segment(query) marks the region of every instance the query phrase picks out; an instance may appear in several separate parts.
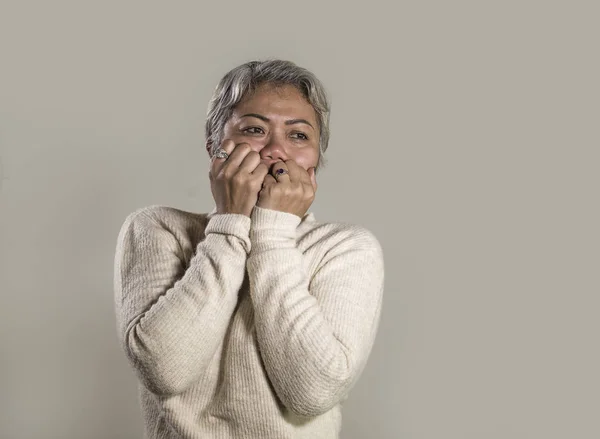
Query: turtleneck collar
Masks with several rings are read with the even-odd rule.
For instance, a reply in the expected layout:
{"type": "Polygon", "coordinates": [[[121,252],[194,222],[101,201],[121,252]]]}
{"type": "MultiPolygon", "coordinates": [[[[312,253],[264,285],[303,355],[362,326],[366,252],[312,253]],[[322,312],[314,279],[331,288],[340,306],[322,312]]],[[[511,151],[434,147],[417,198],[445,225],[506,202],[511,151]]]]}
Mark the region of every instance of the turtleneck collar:
{"type": "MultiPolygon", "coordinates": [[[[307,225],[316,221],[314,213],[312,211],[308,211],[302,218],[298,226],[297,227],[298,229],[306,226],[307,225]]],[[[209,219],[216,214],[217,210],[216,205],[207,215],[207,220],[211,220],[209,219]]]]}

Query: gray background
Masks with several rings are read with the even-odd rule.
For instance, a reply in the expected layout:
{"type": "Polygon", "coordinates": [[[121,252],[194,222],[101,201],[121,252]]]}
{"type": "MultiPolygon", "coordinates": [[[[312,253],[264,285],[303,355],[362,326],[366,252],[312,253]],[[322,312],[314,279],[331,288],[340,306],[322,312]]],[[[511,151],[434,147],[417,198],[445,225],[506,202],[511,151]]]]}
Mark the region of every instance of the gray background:
{"type": "Polygon", "coordinates": [[[0,438],[141,438],[142,431],[135,377],[117,343],[112,290],[113,260],[117,233],[128,212],[155,203],[204,213],[212,207],[203,134],[206,106],[216,83],[226,71],[243,62],[270,57],[289,59],[315,72],[327,86],[333,103],[329,164],[318,177],[319,190],[312,209],[319,220],[362,223],[380,238],[386,259],[386,293],[379,335],[367,368],[344,408],[343,438],[469,439],[494,438],[600,438],[599,278],[599,111],[598,8],[589,2],[315,2],[0,1],[0,438]]]}

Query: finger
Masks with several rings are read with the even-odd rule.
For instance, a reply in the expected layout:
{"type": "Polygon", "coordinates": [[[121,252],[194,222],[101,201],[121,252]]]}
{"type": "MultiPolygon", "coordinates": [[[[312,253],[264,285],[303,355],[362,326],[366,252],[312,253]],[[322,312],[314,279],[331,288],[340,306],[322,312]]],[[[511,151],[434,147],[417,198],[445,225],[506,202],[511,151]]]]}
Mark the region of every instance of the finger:
{"type": "Polygon", "coordinates": [[[307,170],[301,167],[298,167],[298,176],[299,174],[298,180],[302,185],[308,193],[312,191],[313,195],[316,191],[316,181],[314,177],[314,168],[310,168],[307,170]]]}
{"type": "Polygon", "coordinates": [[[309,171],[300,166],[295,160],[291,159],[285,161],[286,165],[288,169],[290,180],[294,182],[300,182],[304,184],[312,185],[310,176],[309,171]]]}
{"type": "Polygon", "coordinates": [[[281,182],[290,181],[290,177],[289,173],[290,171],[286,163],[282,161],[280,161],[273,164],[273,165],[271,174],[274,176],[276,181],[281,182]],[[281,173],[280,175],[281,170],[288,171],[285,173],[281,173]]]}
{"type": "Polygon", "coordinates": [[[306,170],[295,162],[294,160],[290,159],[285,162],[288,167],[288,169],[291,181],[295,182],[299,182],[305,185],[314,187],[313,183],[312,183],[310,174],[308,170],[306,170]]]}
{"type": "Polygon", "coordinates": [[[252,150],[252,149],[249,143],[243,142],[233,146],[234,147],[226,161],[222,165],[222,167],[218,170],[221,172],[225,172],[231,175],[236,173],[239,167],[244,159],[252,150]]]}
{"type": "Polygon", "coordinates": [[[261,162],[261,159],[259,153],[253,150],[251,150],[245,155],[240,164],[239,169],[245,171],[243,172],[252,173],[261,162]]]}
{"type": "Polygon", "coordinates": [[[270,174],[269,173],[269,169],[266,164],[262,163],[261,163],[256,166],[256,168],[250,173],[253,175],[257,177],[258,178],[264,179],[266,175],[270,174]]]}
{"type": "MultiPolygon", "coordinates": [[[[228,159],[216,157],[214,153],[211,157],[210,170],[210,174],[214,176],[218,174],[225,163],[228,159]]],[[[234,140],[226,139],[221,142],[220,148],[224,149],[230,155],[235,147],[234,140]]]]}
{"type": "MultiPolygon", "coordinates": [[[[235,144],[233,140],[229,139],[224,139],[221,143],[219,148],[225,150],[229,155],[234,150],[235,144]]],[[[221,163],[228,159],[222,158],[218,158],[214,152],[213,150],[213,153],[211,157],[211,162],[217,162],[221,163]]]]}
{"type": "Polygon", "coordinates": [[[276,184],[277,182],[275,178],[271,175],[270,174],[266,174],[263,181],[262,187],[264,187],[268,186],[272,184],[276,184]]]}
{"type": "Polygon", "coordinates": [[[316,192],[317,188],[316,176],[315,171],[315,167],[311,167],[310,169],[309,167],[309,173],[311,181],[313,187],[313,191],[316,192]]]}

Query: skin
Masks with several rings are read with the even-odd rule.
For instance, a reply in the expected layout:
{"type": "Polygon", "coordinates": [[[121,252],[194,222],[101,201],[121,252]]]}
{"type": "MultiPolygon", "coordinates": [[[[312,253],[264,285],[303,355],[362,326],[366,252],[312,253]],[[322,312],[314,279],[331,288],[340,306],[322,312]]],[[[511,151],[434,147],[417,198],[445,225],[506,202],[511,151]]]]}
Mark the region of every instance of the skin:
{"type": "MultiPolygon", "coordinates": [[[[236,106],[224,129],[224,140],[221,146],[231,155],[227,160],[212,158],[210,171],[211,187],[219,213],[239,213],[249,216],[254,205],[261,207],[290,213],[303,217],[314,200],[317,188],[314,170],[319,158],[319,133],[315,111],[297,88],[288,85],[277,87],[264,83],[236,106]],[[277,169],[286,169],[288,174],[275,177],[277,169]]],[[[210,152],[210,143],[206,148],[210,152]]]]}

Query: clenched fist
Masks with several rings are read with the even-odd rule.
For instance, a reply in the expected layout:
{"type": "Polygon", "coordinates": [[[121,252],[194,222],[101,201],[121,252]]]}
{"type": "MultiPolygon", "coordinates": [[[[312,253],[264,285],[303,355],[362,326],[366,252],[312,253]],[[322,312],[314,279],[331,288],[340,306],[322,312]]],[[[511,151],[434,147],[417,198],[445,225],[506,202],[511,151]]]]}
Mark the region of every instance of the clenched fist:
{"type": "Polygon", "coordinates": [[[271,209],[294,214],[302,218],[308,210],[314,200],[317,189],[317,185],[314,167],[309,168],[308,171],[301,167],[293,160],[286,160],[285,162],[281,161],[274,163],[270,172],[264,178],[263,186],[258,195],[258,200],[256,205],[263,208],[271,209]],[[288,171],[288,173],[277,175],[277,169],[283,169],[288,171]]]}
{"type": "Polygon", "coordinates": [[[258,199],[258,194],[268,173],[268,166],[262,163],[258,152],[252,150],[248,143],[240,143],[236,145],[233,140],[225,139],[220,146],[230,155],[227,159],[212,157],[209,173],[209,177],[211,184],[211,191],[219,214],[228,213],[242,214],[249,217],[258,199]]]}

